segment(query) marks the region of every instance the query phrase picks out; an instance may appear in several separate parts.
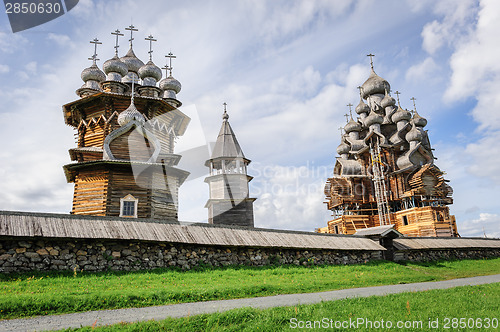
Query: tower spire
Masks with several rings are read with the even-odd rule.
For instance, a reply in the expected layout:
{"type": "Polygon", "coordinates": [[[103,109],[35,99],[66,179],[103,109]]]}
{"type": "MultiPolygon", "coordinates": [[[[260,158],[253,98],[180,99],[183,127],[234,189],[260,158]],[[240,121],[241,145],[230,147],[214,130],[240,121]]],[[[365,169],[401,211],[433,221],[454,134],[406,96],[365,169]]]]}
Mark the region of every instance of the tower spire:
{"type": "Polygon", "coordinates": [[[115,55],[118,56],[119,40],[119,36],[124,36],[124,34],[120,33],[120,29],[119,31],[118,29],[113,32],[111,32],[111,34],[116,36],[115,47],[114,45],[115,51],[115,55]]]}
{"type": "Polygon", "coordinates": [[[154,37],[150,34],[147,38],[144,39],[149,41],[149,60],[152,61],[152,52],[153,54],[152,45],[153,40],[155,43],[157,40],[153,38],[154,37]]]}
{"type": "Polygon", "coordinates": [[[228,120],[229,116],[227,113],[227,108],[226,110],[227,104],[226,102],[223,103],[224,111],[223,116],[223,120],[228,120]]]}
{"type": "Polygon", "coordinates": [[[133,32],[136,31],[137,33],[138,29],[137,29],[131,24],[130,26],[125,28],[125,30],[129,30],[130,32],[130,38],[129,40],[130,44],[131,49],[133,45],[133,40],[134,40],[133,36],[133,32]]]}
{"type": "Polygon", "coordinates": [[[89,42],[93,44],[94,44],[94,53],[91,58],[87,58],[90,60],[92,60],[94,65],[95,65],[97,60],[101,60],[99,59],[97,59],[97,46],[98,44],[102,44],[102,42],[98,42],[100,41],[96,38],[89,42]]]}

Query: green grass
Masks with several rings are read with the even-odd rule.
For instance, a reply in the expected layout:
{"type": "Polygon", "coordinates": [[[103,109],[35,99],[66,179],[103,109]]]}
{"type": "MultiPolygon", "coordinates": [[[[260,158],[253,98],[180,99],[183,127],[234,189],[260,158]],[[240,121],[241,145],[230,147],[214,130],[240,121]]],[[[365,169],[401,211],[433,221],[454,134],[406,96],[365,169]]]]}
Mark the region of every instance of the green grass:
{"type": "Polygon", "coordinates": [[[471,260],[425,263],[420,264],[414,263],[398,264],[390,262],[374,262],[362,265],[298,267],[292,266],[255,268],[245,267],[232,267],[183,272],[176,270],[158,270],[146,272],[80,273],[62,273],[28,274],[12,276],[4,275],[0,276],[0,319],[118,308],[140,307],[167,304],[275,295],[280,294],[301,293],[392,284],[442,280],[463,277],[500,273],[500,258],[487,260],[471,260]]]}
{"type": "MultiPolygon", "coordinates": [[[[470,327],[478,327],[477,322],[478,317],[482,319],[483,324],[487,324],[485,318],[500,320],[499,310],[500,296],[500,283],[486,285],[458,287],[450,289],[388,295],[387,296],[350,299],[327,302],[311,305],[301,305],[293,307],[281,307],[264,310],[249,308],[231,310],[223,313],[207,314],[177,319],[170,318],[162,321],[151,321],[129,324],[120,324],[93,328],[68,329],[64,331],[100,331],[104,332],[119,331],[248,331],[319,330],[317,329],[299,328],[291,329],[290,327],[299,326],[297,321],[308,322],[314,327],[314,321],[322,322],[323,319],[332,320],[335,328],[335,321],[343,322],[351,320],[357,323],[359,319],[363,319],[357,327],[330,329],[360,331],[387,330],[387,321],[391,322],[393,331],[463,331],[476,330],[470,327]],[[469,327],[462,328],[454,323],[453,318],[466,318],[465,322],[469,327]],[[375,329],[376,325],[369,326],[383,320],[385,329],[375,329]],[[408,324],[409,328],[397,328],[397,321],[408,324]],[[429,321],[435,322],[437,318],[437,329],[429,328],[429,321]],[[446,318],[449,318],[449,328],[445,328],[446,318]],[[291,319],[295,319],[291,324],[291,319]],[[474,322],[470,321],[472,317],[474,322]]],[[[483,327],[483,331],[498,330],[491,327],[487,329],[483,327]]],[[[460,320],[455,322],[460,325],[460,320]]]]}

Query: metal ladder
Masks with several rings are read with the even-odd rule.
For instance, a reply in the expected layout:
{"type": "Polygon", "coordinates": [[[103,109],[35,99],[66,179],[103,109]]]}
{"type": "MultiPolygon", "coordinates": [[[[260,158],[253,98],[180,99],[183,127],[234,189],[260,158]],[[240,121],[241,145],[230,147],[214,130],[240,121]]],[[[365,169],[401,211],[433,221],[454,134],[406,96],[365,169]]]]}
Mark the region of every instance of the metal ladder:
{"type": "Polygon", "coordinates": [[[372,141],[370,144],[370,149],[372,164],[373,180],[375,191],[375,195],[377,202],[378,213],[379,217],[380,225],[390,225],[388,202],[387,198],[387,194],[383,172],[384,166],[381,161],[380,150],[378,138],[376,142],[372,141]]]}

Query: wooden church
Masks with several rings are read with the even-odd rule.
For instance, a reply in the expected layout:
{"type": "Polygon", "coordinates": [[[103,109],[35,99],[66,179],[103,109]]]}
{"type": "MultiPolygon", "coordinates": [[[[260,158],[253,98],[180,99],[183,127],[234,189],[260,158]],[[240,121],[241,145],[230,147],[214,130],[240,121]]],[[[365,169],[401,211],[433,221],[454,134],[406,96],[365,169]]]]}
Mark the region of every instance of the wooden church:
{"type": "Polygon", "coordinates": [[[326,227],[318,228],[318,232],[341,234],[354,234],[359,230],[378,226],[393,225],[396,230],[407,236],[419,236],[454,237],[458,236],[455,217],[450,214],[448,205],[452,204],[452,188],[444,178],[444,174],[436,165],[427,130],[424,129],[428,121],[417,112],[414,99],[414,109],[409,111],[401,107],[397,90],[398,102],[390,95],[391,89],[388,82],[376,74],[371,60],[371,74],[360,88],[360,101],[355,110],[358,116],[353,118],[352,113],[347,115],[347,122],[341,130],[340,143],[336,151],[340,156],[336,158],[333,177],[327,179],[325,190],[327,208],[333,212],[333,219],[328,222],[326,227]]]}
{"type": "Polygon", "coordinates": [[[81,77],[84,82],[83,86],[76,91],[79,99],[63,106],[65,123],[76,129],[76,139],[77,147],[68,151],[73,162],[64,166],[67,181],[74,184],[74,192],[72,214],[86,215],[160,219],[170,221],[178,221],[178,193],[179,187],[190,173],[176,167],[181,156],[174,154],[174,144],[177,137],[183,135],[190,120],[187,116],[177,109],[182,103],[176,98],[181,89],[181,84],[172,75],[172,58],[176,57],[170,53],[166,56],[171,62],[164,67],[166,77],[162,79],[162,70],[153,63],[151,45],[154,40],[152,36],[147,37],[150,46],[149,60],[145,65],[133,52],[133,32],[138,31],[133,25],[125,29],[130,31],[130,48],[124,56],[118,57],[118,37],[124,35],[118,30],[111,34],[116,35],[115,56],[104,62],[102,71],[97,65],[97,45],[101,43],[96,39],[90,42],[94,44],[94,54],[90,59],[93,65],[83,70],[81,77]]]}

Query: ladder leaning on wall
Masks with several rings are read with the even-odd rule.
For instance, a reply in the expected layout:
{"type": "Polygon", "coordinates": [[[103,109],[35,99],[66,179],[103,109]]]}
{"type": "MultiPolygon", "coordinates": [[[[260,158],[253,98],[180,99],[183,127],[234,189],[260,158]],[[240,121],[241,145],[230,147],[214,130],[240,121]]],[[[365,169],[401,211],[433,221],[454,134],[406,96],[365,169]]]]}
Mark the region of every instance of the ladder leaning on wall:
{"type": "Polygon", "coordinates": [[[383,176],[384,166],[381,159],[379,143],[378,136],[376,141],[372,139],[370,146],[371,160],[373,177],[372,180],[374,184],[376,201],[377,201],[377,206],[379,218],[380,226],[390,224],[388,202],[387,198],[387,194],[384,175],[383,176]]]}

